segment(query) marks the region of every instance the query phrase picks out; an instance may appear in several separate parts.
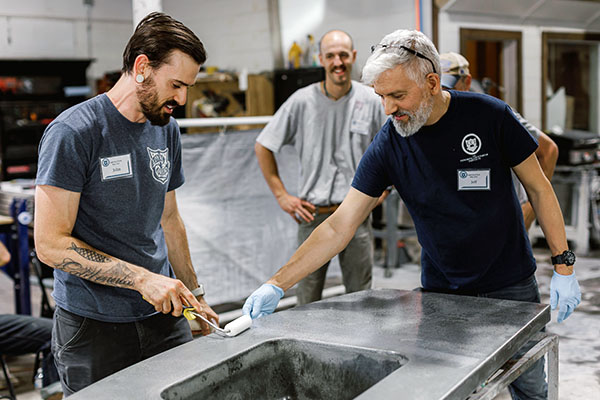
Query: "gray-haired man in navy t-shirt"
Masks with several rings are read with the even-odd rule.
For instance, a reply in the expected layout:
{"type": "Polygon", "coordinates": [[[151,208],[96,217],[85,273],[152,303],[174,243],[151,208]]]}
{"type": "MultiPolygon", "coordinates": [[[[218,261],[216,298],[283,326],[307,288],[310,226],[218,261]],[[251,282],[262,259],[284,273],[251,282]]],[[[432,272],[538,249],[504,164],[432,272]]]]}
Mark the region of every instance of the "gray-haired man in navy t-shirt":
{"type": "Polygon", "coordinates": [[[52,347],[64,392],[69,395],[112,373],[191,339],[191,331],[186,319],[180,318],[183,306],[189,305],[215,322],[219,318],[202,298],[204,291],[198,283],[191,261],[184,225],[178,212],[174,190],[184,183],[178,125],[171,117],[174,107],[185,104],[188,86],[193,85],[200,66],[206,57],[202,43],[187,27],[163,13],[151,13],[139,23],[124,52],[122,76],[111,90],[65,111],[49,125],[40,143],[36,193],[35,242],[38,255],[43,262],[55,268],[54,298],[56,302],[52,347]]]}
{"type": "MultiPolygon", "coordinates": [[[[382,100],[386,113],[392,117],[380,131],[361,160],[348,194],[337,211],[318,227],[284,267],[247,299],[244,310],[254,317],[272,312],[280,299],[280,294],[341,250],[371,211],[385,188],[394,185],[411,213],[422,249],[422,284],[423,290],[534,302],[540,301],[534,273],[536,266],[525,230],[522,214],[512,184],[510,171],[514,171],[526,189],[553,255],[555,270],[551,285],[551,301],[553,309],[560,302],[559,322],[568,317],[581,300],[581,293],[573,270],[574,254],[568,250],[563,219],[557,199],[534,154],[537,143],[519,122],[506,104],[490,96],[442,90],[440,84],[440,63],[437,51],[429,39],[419,31],[399,30],[386,36],[374,49],[363,70],[363,81],[373,87],[382,100]]],[[[515,399],[544,399],[547,391],[543,361],[538,362],[510,386],[515,399]]]]}

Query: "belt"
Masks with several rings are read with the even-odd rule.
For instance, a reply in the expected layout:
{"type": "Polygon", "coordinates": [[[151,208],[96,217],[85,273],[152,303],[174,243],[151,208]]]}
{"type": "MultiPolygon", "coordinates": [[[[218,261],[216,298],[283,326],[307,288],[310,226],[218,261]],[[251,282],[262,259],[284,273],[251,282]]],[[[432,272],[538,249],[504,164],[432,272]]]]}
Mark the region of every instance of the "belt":
{"type": "Polygon", "coordinates": [[[334,205],[322,206],[315,206],[315,211],[314,215],[323,214],[330,214],[336,211],[340,205],[341,204],[332,204],[334,205]]]}

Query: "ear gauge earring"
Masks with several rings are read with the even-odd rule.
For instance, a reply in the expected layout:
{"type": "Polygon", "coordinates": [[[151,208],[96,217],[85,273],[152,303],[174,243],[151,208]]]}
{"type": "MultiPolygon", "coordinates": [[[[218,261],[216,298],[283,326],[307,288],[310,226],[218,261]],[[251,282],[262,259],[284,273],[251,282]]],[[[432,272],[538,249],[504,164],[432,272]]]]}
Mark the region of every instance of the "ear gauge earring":
{"type": "Polygon", "coordinates": [[[137,74],[135,80],[137,81],[135,82],[142,83],[144,80],[144,76],[141,74],[137,74]]]}

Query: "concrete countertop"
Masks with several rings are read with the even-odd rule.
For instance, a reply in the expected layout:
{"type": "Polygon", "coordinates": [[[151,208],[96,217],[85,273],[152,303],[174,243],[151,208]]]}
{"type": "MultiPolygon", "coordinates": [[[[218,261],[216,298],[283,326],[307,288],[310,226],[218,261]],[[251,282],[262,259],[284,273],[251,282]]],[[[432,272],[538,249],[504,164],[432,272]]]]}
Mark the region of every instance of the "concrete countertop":
{"type": "Polygon", "coordinates": [[[466,397],[503,364],[535,333],[542,329],[550,319],[549,305],[481,298],[385,289],[364,291],[333,298],[288,310],[255,320],[251,329],[233,338],[224,338],[214,334],[200,338],[141,362],[112,375],[74,394],[71,399],[160,399],[164,389],[210,368],[233,356],[267,341],[275,339],[295,339],[399,353],[408,359],[406,363],[360,395],[359,399],[461,399],[466,397]]]}

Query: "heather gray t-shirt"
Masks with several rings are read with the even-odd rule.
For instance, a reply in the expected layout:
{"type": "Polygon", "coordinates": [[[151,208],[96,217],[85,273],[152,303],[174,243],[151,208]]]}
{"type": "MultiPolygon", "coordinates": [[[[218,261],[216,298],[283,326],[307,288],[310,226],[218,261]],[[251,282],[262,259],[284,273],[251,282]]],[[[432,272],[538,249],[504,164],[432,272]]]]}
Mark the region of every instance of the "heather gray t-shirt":
{"type": "Polygon", "coordinates": [[[341,203],[348,191],[360,159],[376,134],[387,119],[381,102],[373,89],[353,80],[351,92],[337,101],[327,98],[321,91],[319,82],[298,90],[282,105],[273,118],[262,131],[257,140],[263,146],[276,153],[285,145],[294,145],[300,158],[301,176],[298,196],[319,206],[341,203]]]}
{"type": "MultiPolygon", "coordinates": [[[[160,274],[174,277],[168,258],[164,234],[160,224],[166,193],[182,185],[184,181],[181,159],[181,149],[178,125],[173,119],[164,127],[152,126],[150,122],[134,123],[125,118],[115,107],[108,97],[102,94],[62,112],[47,128],[40,143],[38,169],[36,184],[53,186],[82,194],[72,236],[110,255],[160,274]]],[[[98,284],[55,269],[54,298],[58,306],[79,315],[107,322],[129,322],[143,319],[155,314],[154,307],[145,301],[137,291],[98,284]]]]}

